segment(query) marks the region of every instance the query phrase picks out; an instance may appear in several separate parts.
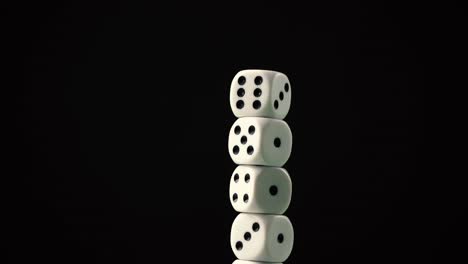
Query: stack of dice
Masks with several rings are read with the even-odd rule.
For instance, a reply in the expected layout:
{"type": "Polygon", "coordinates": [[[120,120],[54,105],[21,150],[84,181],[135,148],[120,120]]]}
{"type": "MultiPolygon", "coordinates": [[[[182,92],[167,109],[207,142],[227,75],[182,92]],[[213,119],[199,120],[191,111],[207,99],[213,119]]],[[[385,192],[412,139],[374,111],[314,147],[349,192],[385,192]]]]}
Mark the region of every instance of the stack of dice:
{"type": "Polygon", "coordinates": [[[234,115],[238,118],[232,126],[229,133],[228,147],[231,158],[238,166],[231,175],[229,193],[232,206],[239,213],[232,225],[230,237],[231,248],[238,259],[233,264],[276,263],[284,262],[290,255],[293,247],[294,233],[292,225],[288,217],[282,215],[288,208],[291,200],[292,184],[288,172],[282,167],[288,160],[291,152],[292,142],[292,136],[291,131],[287,123],[283,121],[289,111],[291,100],[291,86],[287,76],[280,72],[265,70],[244,70],[237,73],[232,81],[230,89],[230,104],[234,115]]]}

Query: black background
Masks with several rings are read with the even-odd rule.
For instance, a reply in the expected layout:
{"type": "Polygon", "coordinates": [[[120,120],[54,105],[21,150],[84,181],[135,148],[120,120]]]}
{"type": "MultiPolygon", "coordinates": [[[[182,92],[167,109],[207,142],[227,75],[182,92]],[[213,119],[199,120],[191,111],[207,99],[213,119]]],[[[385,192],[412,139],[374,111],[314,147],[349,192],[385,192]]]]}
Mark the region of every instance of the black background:
{"type": "Polygon", "coordinates": [[[15,100],[14,148],[9,152],[9,170],[4,211],[8,263],[40,262],[55,263],[187,263],[229,263],[235,260],[229,244],[230,226],[236,214],[228,201],[229,178],[235,167],[227,151],[228,130],[235,119],[229,107],[229,83],[238,70],[252,68],[282,71],[290,78],[293,91],[292,106],[286,120],[294,133],[293,155],[285,166],[293,179],[293,199],[287,214],[294,225],[296,241],[288,263],[435,263],[439,260],[458,257],[463,246],[452,238],[460,229],[455,227],[462,212],[444,204],[443,186],[431,177],[431,167],[428,163],[425,127],[425,90],[428,85],[428,49],[425,44],[434,24],[431,14],[421,6],[399,6],[386,2],[315,2],[299,5],[268,2],[243,2],[143,4],[127,1],[91,5],[75,1],[61,3],[19,6],[7,11],[8,32],[19,51],[16,62],[21,64],[15,100]]]}

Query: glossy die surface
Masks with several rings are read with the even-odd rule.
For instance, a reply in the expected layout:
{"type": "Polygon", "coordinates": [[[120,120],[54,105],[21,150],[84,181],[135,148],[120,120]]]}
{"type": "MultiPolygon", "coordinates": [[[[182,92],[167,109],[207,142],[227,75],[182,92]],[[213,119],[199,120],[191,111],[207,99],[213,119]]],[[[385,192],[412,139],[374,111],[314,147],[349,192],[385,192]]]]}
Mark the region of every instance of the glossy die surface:
{"type": "Polygon", "coordinates": [[[230,201],[234,209],[238,212],[254,213],[277,214],[283,214],[287,209],[291,201],[292,187],[292,183],[289,175],[286,170],[282,168],[261,166],[257,166],[239,165],[234,171],[230,180],[230,187],[229,191],[230,201]]]}
{"type": "Polygon", "coordinates": [[[292,145],[292,136],[291,131],[287,123],[281,120],[257,117],[246,117],[237,119],[231,128],[229,134],[228,146],[230,155],[232,159],[236,164],[243,165],[259,165],[280,167],[284,165],[290,157],[292,145]]]}
{"type": "Polygon", "coordinates": [[[236,74],[231,83],[230,92],[230,103],[233,114],[237,117],[267,117],[277,119],[284,119],[289,111],[291,103],[291,85],[288,78],[285,74],[279,72],[267,70],[242,70],[236,74]]]}
{"type": "Polygon", "coordinates": [[[294,233],[292,225],[290,221],[286,216],[282,215],[253,214],[247,213],[240,213],[234,221],[231,230],[231,235],[230,240],[232,249],[237,258],[241,260],[272,262],[284,262],[289,256],[293,247],[294,237],[294,233]]]}

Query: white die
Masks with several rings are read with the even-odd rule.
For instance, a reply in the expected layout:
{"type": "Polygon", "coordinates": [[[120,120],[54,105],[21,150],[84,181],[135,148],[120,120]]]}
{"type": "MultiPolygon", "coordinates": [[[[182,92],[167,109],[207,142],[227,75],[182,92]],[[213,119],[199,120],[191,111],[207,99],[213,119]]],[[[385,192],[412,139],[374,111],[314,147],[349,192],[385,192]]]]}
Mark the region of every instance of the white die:
{"type": "Polygon", "coordinates": [[[288,258],[292,251],[294,239],[294,233],[292,225],[290,221],[286,216],[282,215],[252,214],[248,213],[240,213],[236,218],[232,224],[230,241],[232,250],[238,259],[242,260],[272,262],[283,262],[288,258]]]}
{"type": "Polygon", "coordinates": [[[281,264],[283,263],[279,263],[263,262],[258,262],[250,261],[240,260],[236,260],[232,263],[235,264],[281,264]]]}
{"type": "Polygon", "coordinates": [[[231,83],[230,92],[230,103],[232,111],[236,117],[266,117],[278,119],[284,119],[289,112],[291,101],[291,86],[288,77],[284,74],[279,72],[267,70],[242,70],[236,74],[231,83]]]}
{"type": "Polygon", "coordinates": [[[229,193],[232,206],[238,212],[254,213],[277,214],[283,214],[287,209],[291,201],[292,185],[290,177],[286,170],[282,168],[261,166],[249,166],[241,165],[236,168],[231,177],[229,193]]]}
{"type": "Polygon", "coordinates": [[[228,146],[230,155],[232,159],[236,164],[255,165],[273,166],[280,167],[284,165],[290,157],[292,145],[292,133],[287,123],[281,120],[257,117],[244,117],[238,119],[231,128],[229,135],[228,146]]]}

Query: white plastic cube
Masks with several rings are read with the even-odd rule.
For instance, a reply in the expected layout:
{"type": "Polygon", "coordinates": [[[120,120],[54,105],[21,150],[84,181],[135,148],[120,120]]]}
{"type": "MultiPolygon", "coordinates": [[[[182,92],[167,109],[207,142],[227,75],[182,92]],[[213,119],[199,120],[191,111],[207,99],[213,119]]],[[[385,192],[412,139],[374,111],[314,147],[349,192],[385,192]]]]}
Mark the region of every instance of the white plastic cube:
{"type": "Polygon", "coordinates": [[[287,123],[281,120],[258,117],[245,117],[237,119],[230,130],[228,144],[229,152],[232,159],[236,164],[273,166],[280,167],[284,165],[290,157],[292,145],[292,133],[287,123]]]}
{"type": "Polygon", "coordinates": [[[240,213],[234,221],[231,230],[231,234],[230,241],[232,250],[238,259],[242,260],[272,262],[284,262],[290,255],[293,247],[294,237],[294,233],[292,225],[290,221],[286,216],[282,215],[253,214],[245,213],[240,213]]]}
{"type": "Polygon", "coordinates": [[[292,183],[289,175],[286,170],[282,168],[261,166],[255,166],[241,165],[236,168],[231,176],[229,193],[230,197],[230,201],[234,209],[238,212],[254,213],[277,214],[283,214],[287,209],[291,201],[292,183]]]}
{"type": "Polygon", "coordinates": [[[266,117],[278,119],[284,119],[289,111],[291,103],[291,85],[287,76],[283,73],[267,70],[252,69],[240,71],[236,74],[231,83],[230,92],[230,103],[232,111],[236,117],[266,117]]]}

